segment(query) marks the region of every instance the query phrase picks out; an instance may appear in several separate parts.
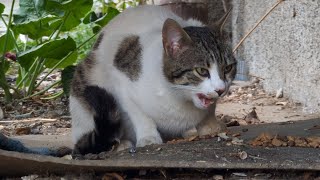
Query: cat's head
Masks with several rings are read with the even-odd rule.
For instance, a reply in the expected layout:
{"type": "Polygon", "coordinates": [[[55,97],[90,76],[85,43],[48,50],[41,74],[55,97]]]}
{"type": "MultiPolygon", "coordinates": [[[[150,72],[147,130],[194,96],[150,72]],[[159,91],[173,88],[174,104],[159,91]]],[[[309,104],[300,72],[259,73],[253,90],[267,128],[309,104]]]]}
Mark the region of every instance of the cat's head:
{"type": "Polygon", "coordinates": [[[217,26],[211,27],[187,27],[183,28],[175,21],[171,19],[167,19],[164,23],[162,32],[164,52],[164,65],[163,70],[165,75],[177,93],[187,99],[193,101],[195,106],[201,109],[207,109],[210,105],[214,103],[217,98],[223,96],[227,93],[232,80],[235,78],[236,72],[236,61],[222,31],[217,26]]]}

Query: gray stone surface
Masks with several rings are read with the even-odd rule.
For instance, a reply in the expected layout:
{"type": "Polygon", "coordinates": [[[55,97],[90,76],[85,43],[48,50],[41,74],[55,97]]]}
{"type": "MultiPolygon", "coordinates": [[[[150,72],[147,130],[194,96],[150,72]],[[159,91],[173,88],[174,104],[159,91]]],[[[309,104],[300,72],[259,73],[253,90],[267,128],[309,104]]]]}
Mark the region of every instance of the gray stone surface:
{"type": "MultiPolygon", "coordinates": [[[[249,67],[249,71],[250,75],[257,76],[264,79],[264,88],[269,92],[275,93],[279,88],[283,88],[284,96],[290,97],[294,101],[299,102],[305,105],[305,110],[312,112],[320,112],[320,21],[320,0],[286,0],[279,5],[258,27],[248,38],[238,50],[236,56],[238,59],[246,61],[249,67]]],[[[232,3],[234,8],[232,20],[233,36],[233,42],[234,46],[276,2],[277,0],[264,1],[260,0],[251,1],[247,0],[233,0],[232,3]]]]}
{"type": "MultiPolygon", "coordinates": [[[[200,169],[223,169],[246,170],[266,170],[270,171],[275,170],[299,170],[320,171],[320,152],[319,148],[280,147],[278,148],[253,147],[246,145],[227,145],[225,141],[218,141],[217,138],[213,138],[199,141],[184,142],[173,144],[152,145],[142,148],[138,148],[134,154],[131,154],[127,151],[115,152],[107,155],[105,160],[69,160],[61,158],[20,153],[0,150],[0,175],[20,175],[35,174],[56,173],[61,174],[73,172],[101,172],[111,170],[146,169],[160,169],[177,168],[200,169]],[[241,159],[234,155],[241,151],[245,151],[249,156],[245,159],[241,159]]],[[[244,139],[247,142],[263,132],[268,132],[272,134],[300,136],[320,136],[320,128],[309,129],[320,124],[319,118],[313,120],[303,121],[291,123],[281,123],[235,127],[228,129],[233,133],[241,132],[240,139],[244,139]],[[244,127],[247,131],[243,132],[244,127]]],[[[62,141],[66,141],[66,139],[56,139],[56,142],[52,141],[49,146],[59,146],[62,141]]],[[[31,139],[36,139],[32,135],[31,139]]]]}
{"type": "MultiPolygon", "coordinates": [[[[236,53],[237,59],[245,62],[249,70],[249,76],[256,76],[264,79],[264,87],[268,92],[276,94],[277,89],[283,88],[284,96],[288,97],[292,100],[304,104],[306,112],[320,112],[320,20],[320,0],[285,0],[276,8],[269,15],[245,41],[240,47],[236,53]]],[[[232,30],[232,42],[234,48],[240,40],[260,19],[278,0],[262,1],[264,0],[226,0],[233,7],[231,24],[232,30]]],[[[223,13],[221,1],[209,1],[209,20],[213,21],[223,13]]]]}
{"type": "Polygon", "coordinates": [[[61,174],[74,172],[78,173],[89,172],[100,172],[114,170],[143,169],[158,169],[177,168],[200,169],[242,169],[251,170],[255,169],[282,170],[307,170],[320,171],[320,158],[318,149],[306,148],[251,148],[248,146],[226,146],[223,142],[218,143],[213,140],[203,140],[205,141],[178,143],[178,144],[150,146],[143,148],[137,149],[137,152],[133,155],[128,152],[120,152],[112,154],[107,160],[68,160],[60,158],[11,152],[0,150],[0,175],[17,175],[39,174],[56,173],[61,174]],[[245,151],[249,157],[243,160],[233,155],[240,151],[245,151]],[[160,146],[162,150],[158,150],[160,146]]]}

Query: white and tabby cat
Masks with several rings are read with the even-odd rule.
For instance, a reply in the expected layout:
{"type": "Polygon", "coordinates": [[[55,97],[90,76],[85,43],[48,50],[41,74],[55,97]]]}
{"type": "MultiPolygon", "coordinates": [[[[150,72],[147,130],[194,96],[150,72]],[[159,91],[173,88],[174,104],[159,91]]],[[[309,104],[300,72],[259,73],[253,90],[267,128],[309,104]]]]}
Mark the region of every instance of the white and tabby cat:
{"type": "Polygon", "coordinates": [[[72,90],[70,98],[70,109],[72,117],[72,133],[75,153],[97,153],[111,148],[113,144],[120,140],[120,149],[132,146],[142,147],[146,145],[162,143],[164,137],[180,136],[188,130],[196,128],[200,135],[213,133],[221,128],[215,118],[215,103],[218,97],[226,94],[230,85],[236,74],[236,62],[224,35],[219,26],[223,23],[218,23],[209,27],[195,20],[184,20],[165,8],[158,6],[142,6],[126,10],[112,20],[101,33],[90,55],[81,63],[77,66],[72,85],[72,90]]]}

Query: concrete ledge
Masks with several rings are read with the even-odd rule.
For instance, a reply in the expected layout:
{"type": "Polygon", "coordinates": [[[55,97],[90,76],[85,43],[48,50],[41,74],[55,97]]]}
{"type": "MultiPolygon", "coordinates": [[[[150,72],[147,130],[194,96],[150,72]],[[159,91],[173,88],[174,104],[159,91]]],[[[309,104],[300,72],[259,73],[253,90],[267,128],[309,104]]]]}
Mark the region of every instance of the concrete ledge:
{"type": "MultiPolygon", "coordinates": [[[[320,150],[313,148],[283,147],[275,148],[257,147],[253,147],[246,145],[239,146],[235,145],[228,146],[225,141],[217,141],[217,138],[213,138],[199,141],[185,142],[174,144],[153,145],[137,149],[136,153],[131,154],[127,151],[109,153],[108,158],[104,160],[69,160],[61,158],[5,151],[0,149],[0,175],[4,175],[8,176],[12,175],[16,176],[20,175],[54,173],[59,174],[71,173],[100,172],[114,170],[145,169],[168,169],[175,168],[198,169],[242,169],[251,170],[255,169],[276,170],[297,170],[320,171],[320,150]],[[233,155],[240,151],[245,151],[249,157],[243,160],[233,155]]],[[[230,128],[232,132],[240,132],[244,127],[249,130],[240,136],[241,139],[248,140],[254,138],[262,132],[278,133],[284,135],[288,135],[307,136],[320,134],[320,129],[308,130],[307,129],[320,124],[319,119],[305,121],[283,124],[272,124],[258,125],[230,128]]]]}

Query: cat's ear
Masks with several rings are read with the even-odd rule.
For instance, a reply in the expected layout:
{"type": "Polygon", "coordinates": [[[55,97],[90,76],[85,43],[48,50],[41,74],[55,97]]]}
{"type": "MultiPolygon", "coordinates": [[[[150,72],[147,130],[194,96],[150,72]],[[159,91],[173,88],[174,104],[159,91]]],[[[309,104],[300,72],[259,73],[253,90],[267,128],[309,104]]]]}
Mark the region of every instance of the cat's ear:
{"type": "Polygon", "coordinates": [[[180,52],[181,52],[187,48],[192,44],[192,41],[188,34],[187,34],[183,29],[175,20],[168,18],[164,23],[162,30],[162,36],[163,46],[168,56],[174,57],[180,52]]]}
{"type": "Polygon", "coordinates": [[[208,26],[211,26],[213,28],[218,28],[220,32],[221,35],[223,32],[224,26],[227,20],[231,13],[232,7],[231,7],[224,15],[222,18],[213,24],[208,26]]]}

